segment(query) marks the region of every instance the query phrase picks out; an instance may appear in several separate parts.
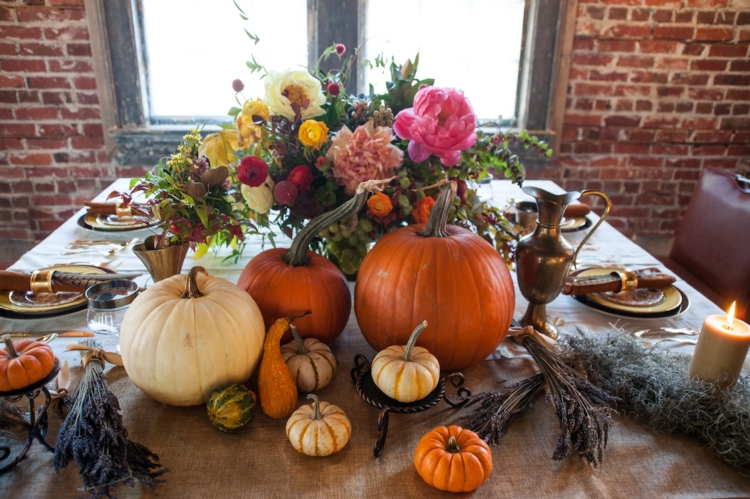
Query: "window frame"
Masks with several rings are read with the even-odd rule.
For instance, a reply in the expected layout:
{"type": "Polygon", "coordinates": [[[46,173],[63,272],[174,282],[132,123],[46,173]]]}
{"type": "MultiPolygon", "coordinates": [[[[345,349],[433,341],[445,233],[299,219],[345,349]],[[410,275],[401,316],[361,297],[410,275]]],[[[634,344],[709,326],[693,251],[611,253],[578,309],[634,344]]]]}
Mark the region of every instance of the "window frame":
{"type": "MultiPolygon", "coordinates": [[[[191,124],[178,121],[151,125],[148,114],[147,63],[144,59],[141,0],[115,2],[104,0],[84,0],[89,28],[107,150],[120,165],[135,166],[153,165],[162,157],[169,156],[191,124]]],[[[525,128],[532,134],[552,144],[556,151],[559,146],[565,108],[576,15],[577,0],[526,0],[517,104],[517,128],[525,128]]],[[[314,65],[321,50],[334,42],[343,43],[348,47],[360,46],[366,38],[365,25],[366,0],[346,0],[353,8],[342,8],[342,0],[308,0],[309,67],[314,65]]],[[[358,79],[363,73],[365,61],[361,60],[346,89],[351,93],[357,92],[358,79]]],[[[544,160],[528,157],[523,164],[531,167],[546,164],[544,160]]]]}

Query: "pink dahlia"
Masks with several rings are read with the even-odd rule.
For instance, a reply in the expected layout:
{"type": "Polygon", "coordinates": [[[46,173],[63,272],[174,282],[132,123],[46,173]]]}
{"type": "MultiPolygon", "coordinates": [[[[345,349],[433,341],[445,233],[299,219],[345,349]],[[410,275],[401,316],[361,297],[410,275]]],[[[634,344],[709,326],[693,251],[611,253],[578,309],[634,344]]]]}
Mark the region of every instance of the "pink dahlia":
{"type": "Polygon", "coordinates": [[[332,144],[326,155],[328,159],[333,161],[333,174],[338,183],[345,186],[347,195],[354,195],[357,187],[362,181],[384,179],[392,175],[394,171],[403,162],[403,151],[391,143],[395,138],[390,127],[375,127],[372,120],[359,127],[352,133],[347,127],[343,127],[332,139],[332,144]]]}
{"type": "Polygon", "coordinates": [[[403,139],[409,140],[408,151],[412,160],[418,163],[427,159],[431,153],[438,157],[444,166],[453,166],[458,163],[461,151],[473,145],[476,140],[476,116],[470,103],[464,96],[462,91],[448,88],[425,87],[416,93],[413,108],[405,109],[398,113],[393,128],[397,135],[403,139]]]}

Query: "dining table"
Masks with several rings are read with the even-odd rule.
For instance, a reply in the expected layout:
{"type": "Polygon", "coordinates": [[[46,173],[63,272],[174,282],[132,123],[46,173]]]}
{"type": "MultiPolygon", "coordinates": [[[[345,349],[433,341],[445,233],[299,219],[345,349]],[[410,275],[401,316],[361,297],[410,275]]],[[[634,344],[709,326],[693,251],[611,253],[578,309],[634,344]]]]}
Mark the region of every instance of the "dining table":
{"type": "MultiPolygon", "coordinates": [[[[468,411],[442,402],[417,414],[391,414],[383,455],[375,457],[379,410],[366,403],[357,393],[351,375],[357,353],[371,360],[376,353],[360,334],[354,310],[344,331],[330,346],[339,364],[332,382],[317,393],[320,399],[341,406],[351,422],[353,432],[346,448],[322,459],[302,455],[291,446],[285,431],[286,420],[269,419],[258,407],[250,424],[235,433],[220,433],[208,419],[205,405],[175,408],[152,400],[132,383],[123,367],[107,367],[106,376],[110,389],[117,396],[129,438],[150,448],[168,471],[154,491],[142,484],[118,486],[114,495],[122,498],[359,497],[453,497],[426,484],[415,470],[414,453],[421,436],[438,426],[465,424],[468,411]]],[[[659,432],[626,415],[616,412],[601,466],[594,468],[574,451],[563,460],[551,459],[561,430],[553,408],[542,396],[512,422],[500,444],[492,447],[493,470],[486,482],[467,496],[505,498],[750,498],[750,478],[721,460],[694,436],[659,432]]],[[[130,246],[109,255],[69,250],[72,241],[106,239],[124,242],[150,235],[150,229],[112,234],[88,230],[79,224],[84,208],[11,266],[10,270],[27,272],[55,265],[74,263],[107,267],[119,273],[143,273],[135,281],[146,289],[154,284],[130,246]]],[[[604,334],[617,327],[621,332],[663,327],[700,329],[706,316],[725,312],[677,276],[675,283],[690,303],[679,316],[655,319],[615,317],[590,308],[570,296],[560,295],[546,307],[548,319],[557,325],[561,337],[578,334],[604,334]]],[[[0,475],[0,499],[88,497],[74,462],[56,472],[52,453],[36,441],[18,465],[0,475]]],[[[673,276],[657,259],[604,221],[578,254],[577,267],[618,266],[634,269],[656,267],[673,276]]],[[[497,391],[506,382],[524,379],[537,371],[533,360],[508,337],[485,361],[464,370],[465,386],[473,393],[497,391]]],[[[197,265],[205,268],[209,274],[236,283],[244,266],[258,253],[272,246],[269,237],[249,236],[242,255],[234,259],[230,249],[212,250],[197,259],[190,250],[183,266],[182,273],[197,265]]],[[[64,316],[46,319],[0,319],[0,331],[88,330],[85,310],[64,316]]],[[[479,186],[480,195],[502,208],[530,197],[511,181],[496,180],[479,186]]],[[[58,358],[70,364],[74,386],[82,371],[79,353],[65,350],[79,338],[58,338],[49,343],[58,358]]],[[[65,415],[49,409],[47,441],[53,445],[65,415]]],[[[517,286],[515,272],[511,272],[515,287],[515,319],[521,319],[528,305],[517,286]]],[[[106,201],[109,191],[127,191],[130,179],[118,179],[93,201],[106,201]]],[[[658,348],[691,355],[694,345],[664,341],[658,348]]],[[[95,334],[95,338],[109,351],[117,351],[119,336],[95,334]]],[[[552,181],[528,181],[524,183],[558,193],[565,192],[552,181]]],[[[575,247],[591,229],[564,233],[565,238],[575,247]]],[[[280,233],[275,238],[276,247],[288,247],[290,240],[280,233]]],[[[447,394],[455,395],[456,389],[448,383],[447,394]]],[[[599,219],[593,212],[588,215],[594,223],[599,219]]],[[[308,403],[302,393],[298,405],[308,403]]],[[[256,389],[252,377],[247,386],[256,389]]]]}

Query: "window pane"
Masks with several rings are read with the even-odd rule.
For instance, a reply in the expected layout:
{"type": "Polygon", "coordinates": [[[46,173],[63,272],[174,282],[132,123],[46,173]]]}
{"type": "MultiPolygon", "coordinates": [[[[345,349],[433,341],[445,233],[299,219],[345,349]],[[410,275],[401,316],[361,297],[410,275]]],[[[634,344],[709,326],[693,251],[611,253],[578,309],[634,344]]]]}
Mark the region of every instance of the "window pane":
{"type": "Polygon", "coordinates": [[[237,0],[250,20],[243,22],[231,1],[226,0],[210,2],[203,0],[143,0],[143,11],[150,100],[150,114],[153,122],[165,117],[206,117],[217,117],[225,121],[229,119],[226,114],[230,107],[236,105],[231,84],[237,77],[245,83],[244,96],[248,98],[263,97],[263,86],[258,73],[251,74],[245,63],[253,56],[270,71],[306,66],[308,58],[307,13],[307,0],[285,0],[283,4],[261,0],[237,0]],[[260,41],[256,46],[245,34],[244,28],[259,35],[260,41]]]}
{"type": "MultiPolygon", "coordinates": [[[[370,61],[382,52],[390,60],[391,55],[400,64],[420,53],[417,78],[435,78],[435,86],[460,88],[470,100],[479,119],[497,120],[500,115],[505,119],[514,118],[525,0],[378,0],[367,2],[365,56],[370,61]]],[[[365,68],[365,90],[371,82],[378,91],[384,91],[388,75],[380,70],[365,68]]]]}

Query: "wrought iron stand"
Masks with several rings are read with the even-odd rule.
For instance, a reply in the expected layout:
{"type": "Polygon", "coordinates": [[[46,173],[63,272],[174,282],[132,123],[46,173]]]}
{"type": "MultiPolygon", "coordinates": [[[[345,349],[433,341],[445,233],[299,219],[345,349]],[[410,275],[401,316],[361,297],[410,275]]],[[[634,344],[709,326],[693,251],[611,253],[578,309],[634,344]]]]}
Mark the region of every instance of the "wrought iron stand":
{"type": "Polygon", "coordinates": [[[390,413],[411,414],[424,411],[436,405],[442,400],[451,406],[457,408],[466,403],[471,393],[469,389],[463,386],[465,380],[463,374],[459,372],[453,372],[441,377],[436,388],[423,399],[409,403],[402,403],[385,395],[375,384],[370,373],[371,365],[368,359],[362,354],[357,354],[354,359],[355,367],[350,372],[357,391],[363,400],[369,404],[381,410],[378,419],[377,428],[380,432],[374,448],[374,455],[379,458],[382,454],[387,436],[390,413]],[[445,394],[447,380],[458,390],[455,396],[445,394]]]}
{"type": "MultiPolygon", "coordinates": [[[[0,392],[0,397],[5,398],[14,403],[26,398],[28,403],[28,416],[8,409],[0,405],[0,414],[27,429],[27,438],[22,452],[11,461],[0,467],[0,473],[10,470],[25,456],[35,438],[50,452],[54,452],[54,447],[49,445],[46,440],[48,422],[47,411],[51,400],[50,391],[44,386],[56,377],[60,369],[59,361],[57,359],[50,374],[42,380],[22,389],[9,392],[0,392]],[[35,408],[35,400],[40,394],[44,394],[44,401],[39,408],[35,408]]],[[[0,445],[0,462],[10,457],[12,448],[8,445],[0,445]]]]}

